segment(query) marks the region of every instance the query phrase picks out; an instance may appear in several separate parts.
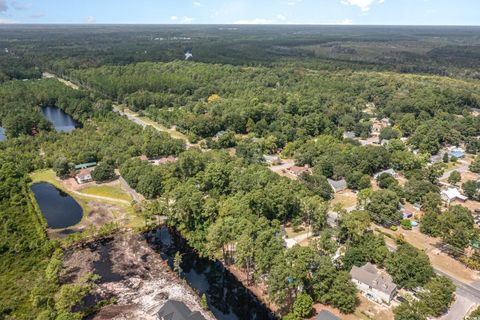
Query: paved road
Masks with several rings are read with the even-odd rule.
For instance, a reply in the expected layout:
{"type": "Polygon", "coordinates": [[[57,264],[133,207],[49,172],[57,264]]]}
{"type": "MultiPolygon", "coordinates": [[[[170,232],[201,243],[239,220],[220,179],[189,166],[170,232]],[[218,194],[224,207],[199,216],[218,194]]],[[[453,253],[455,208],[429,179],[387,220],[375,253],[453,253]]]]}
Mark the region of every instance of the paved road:
{"type": "Polygon", "coordinates": [[[460,167],[449,170],[444,173],[440,178],[440,180],[443,180],[448,179],[448,178],[453,171],[458,171],[459,173],[463,173],[469,171],[469,164],[463,160],[460,160],[457,162],[462,164],[460,167]]]}
{"type": "MultiPolygon", "coordinates": [[[[473,284],[467,283],[444,271],[434,266],[433,265],[434,272],[439,275],[449,278],[454,284],[457,288],[457,293],[476,302],[476,303],[480,303],[480,284],[473,284]]],[[[388,249],[392,251],[396,251],[396,247],[386,243],[388,249]]]]}

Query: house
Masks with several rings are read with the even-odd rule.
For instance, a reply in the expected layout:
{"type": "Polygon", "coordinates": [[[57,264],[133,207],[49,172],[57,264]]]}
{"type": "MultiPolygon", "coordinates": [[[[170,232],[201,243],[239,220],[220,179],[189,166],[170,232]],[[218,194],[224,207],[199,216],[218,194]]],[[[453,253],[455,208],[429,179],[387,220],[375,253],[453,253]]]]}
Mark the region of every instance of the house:
{"type": "Polygon", "coordinates": [[[480,109],[478,108],[471,108],[471,115],[476,117],[479,116],[480,116],[480,109]]]}
{"type": "Polygon", "coordinates": [[[266,163],[270,165],[278,165],[282,163],[282,162],[279,156],[273,155],[263,155],[263,158],[266,163]]]}
{"type": "Polygon", "coordinates": [[[382,129],[386,128],[390,126],[390,121],[388,118],[384,118],[380,120],[376,119],[378,118],[373,118],[372,121],[372,135],[375,136],[379,136],[382,129]]]}
{"type": "Polygon", "coordinates": [[[173,156],[169,156],[167,157],[163,157],[159,159],[149,161],[153,164],[156,165],[164,165],[174,163],[176,163],[178,160],[179,159],[173,156]]]}
{"type": "Polygon", "coordinates": [[[305,173],[309,173],[311,172],[309,166],[307,165],[303,166],[294,166],[287,168],[287,172],[294,175],[298,177],[305,173]]]}
{"type": "Polygon", "coordinates": [[[395,178],[397,177],[397,174],[394,169],[389,169],[387,170],[386,170],[376,173],[374,176],[375,179],[378,179],[378,177],[385,173],[390,175],[395,178]]]}
{"type": "Polygon", "coordinates": [[[347,189],[347,183],[344,179],[338,180],[327,179],[328,182],[331,187],[334,191],[336,193],[337,193],[346,189],[347,189]]]}
{"type": "Polygon", "coordinates": [[[464,158],[465,156],[465,151],[461,148],[460,148],[455,147],[450,149],[449,154],[450,157],[454,157],[458,159],[464,158]]]}
{"type": "Polygon", "coordinates": [[[96,166],[97,163],[95,162],[91,162],[89,163],[85,163],[77,165],[75,165],[75,170],[78,170],[90,168],[96,166]]]}
{"type": "Polygon", "coordinates": [[[430,158],[430,162],[431,164],[435,164],[442,163],[443,161],[444,153],[440,152],[442,153],[435,154],[437,155],[432,155],[430,158]]]}
{"type": "Polygon", "coordinates": [[[217,132],[214,137],[213,140],[216,141],[222,137],[226,134],[227,134],[227,132],[223,130],[218,132],[217,132]]]}
{"type": "Polygon", "coordinates": [[[160,309],[157,314],[159,320],[205,320],[199,311],[193,312],[182,302],[174,300],[168,300],[160,309]]]}
{"type": "Polygon", "coordinates": [[[398,287],[393,282],[392,278],[389,275],[382,272],[374,265],[370,263],[360,267],[353,266],[351,271],[352,281],[357,287],[359,291],[363,292],[367,297],[377,302],[390,304],[396,293],[398,287]]]}
{"type": "Polygon", "coordinates": [[[441,196],[442,200],[449,204],[452,202],[457,200],[461,202],[465,202],[468,198],[460,193],[460,191],[456,188],[449,188],[446,190],[442,190],[441,192],[441,196]]]}
{"type": "Polygon", "coordinates": [[[343,138],[346,139],[354,139],[356,136],[354,132],[350,131],[347,131],[343,133],[343,138]]]}
{"type": "Polygon", "coordinates": [[[414,215],[411,212],[404,208],[403,210],[402,208],[402,213],[403,219],[407,219],[412,217],[414,215]]]}
{"type": "Polygon", "coordinates": [[[82,184],[87,183],[93,181],[93,179],[91,175],[91,172],[94,170],[90,168],[88,169],[83,169],[79,171],[75,177],[76,180],[78,184],[82,184]]]}
{"type": "Polygon", "coordinates": [[[315,319],[318,320],[341,320],[340,318],[329,311],[327,310],[322,310],[316,317],[315,319]]]}

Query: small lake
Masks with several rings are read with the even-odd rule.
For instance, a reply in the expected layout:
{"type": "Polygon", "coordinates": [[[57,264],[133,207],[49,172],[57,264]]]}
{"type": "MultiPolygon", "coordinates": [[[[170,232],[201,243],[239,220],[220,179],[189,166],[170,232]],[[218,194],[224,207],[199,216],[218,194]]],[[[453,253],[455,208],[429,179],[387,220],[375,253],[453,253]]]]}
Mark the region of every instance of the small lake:
{"type": "Polygon", "coordinates": [[[57,188],[51,184],[42,182],[33,184],[31,188],[42,213],[47,222],[49,228],[54,228],[54,229],[70,227],[80,222],[83,215],[83,211],[80,205],[70,196],[57,188]]]}
{"type": "Polygon", "coordinates": [[[44,116],[52,123],[54,127],[57,132],[70,132],[77,128],[81,127],[81,124],[73,119],[71,116],[59,108],[54,106],[41,106],[41,110],[44,116]]]}
{"type": "Polygon", "coordinates": [[[1,127],[0,128],[0,141],[2,141],[6,140],[5,129],[1,127]]]}
{"type": "Polygon", "coordinates": [[[216,318],[221,320],[266,319],[264,320],[277,319],[271,311],[257,299],[257,297],[223,266],[221,262],[212,260],[198,256],[195,252],[180,235],[165,227],[144,234],[146,238],[152,248],[161,254],[162,258],[168,262],[169,266],[173,269],[173,259],[177,251],[182,254],[182,262],[180,266],[182,270],[181,275],[192,288],[201,295],[205,293],[209,308],[216,318]]]}

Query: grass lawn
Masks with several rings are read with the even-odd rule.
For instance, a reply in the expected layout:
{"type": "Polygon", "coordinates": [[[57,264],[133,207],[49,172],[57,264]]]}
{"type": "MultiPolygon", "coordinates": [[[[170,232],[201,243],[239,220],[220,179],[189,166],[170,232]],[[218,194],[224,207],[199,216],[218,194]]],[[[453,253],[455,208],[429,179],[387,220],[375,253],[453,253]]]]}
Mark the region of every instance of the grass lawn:
{"type": "Polygon", "coordinates": [[[331,200],[331,208],[332,208],[337,204],[341,204],[343,208],[349,208],[355,206],[357,203],[357,195],[352,192],[348,191],[343,191],[343,192],[335,194],[333,200],[331,200]]]}
{"type": "Polygon", "coordinates": [[[132,200],[131,196],[127,193],[118,185],[111,186],[109,185],[98,185],[96,186],[90,186],[79,190],[79,192],[91,195],[106,197],[110,198],[115,199],[130,201],[132,200]]]}
{"type": "Polygon", "coordinates": [[[54,171],[49,169],[50,170],[39,170],[32,173],[30,175],[31,178],[33,183],[42,182],[47,182],[57,187],[58,188],[63,190],[63,188],[61,184],[57,179],[56,175],[54,171]]]}

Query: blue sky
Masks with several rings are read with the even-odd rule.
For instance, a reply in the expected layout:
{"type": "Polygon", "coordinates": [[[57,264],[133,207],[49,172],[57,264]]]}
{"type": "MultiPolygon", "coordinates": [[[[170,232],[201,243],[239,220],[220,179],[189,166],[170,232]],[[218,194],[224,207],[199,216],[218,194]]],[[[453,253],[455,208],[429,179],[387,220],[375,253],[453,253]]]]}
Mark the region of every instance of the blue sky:
{"type": "Polygon", "coordinates": [[[480,25],[480,0],[242,0],[229,0],[225,1],[213,0],[0,0],[0,23],[137,23],[160,24],[234,24],[241,23],[272,24],[360,24],[395,25],[480,25]]]}

